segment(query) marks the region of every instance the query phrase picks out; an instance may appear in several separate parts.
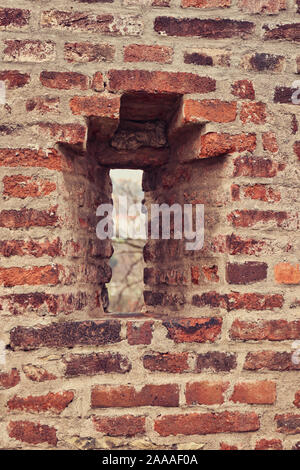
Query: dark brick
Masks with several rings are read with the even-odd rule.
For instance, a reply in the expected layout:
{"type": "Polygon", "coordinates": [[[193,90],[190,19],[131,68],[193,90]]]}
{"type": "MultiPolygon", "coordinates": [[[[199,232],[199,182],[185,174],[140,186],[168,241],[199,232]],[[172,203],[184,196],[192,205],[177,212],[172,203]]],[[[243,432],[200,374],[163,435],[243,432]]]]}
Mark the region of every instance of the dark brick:
{"type": "Polygon", "coordinates": [[[220,334],[222,326],[222,318],[212,317],[210,318],[189,318],[174,320],[167,321],[163,322],[163,326],[167,327],[168,333],[167,338],[172,339],[175,343],[192,342],[198,342],[200,343],[208,341],[213,342],[217,339],[220,334]]]}
{"type": "Polygon", "coordinates": [[[66,366],[65,375],[67,377],[73,377],[83,375],[94,375],[104,373],[125,373],[131,371],[131,365],[127,357],[117,353],[95,353],[87,355],[79,354],[74,355],[63,360],[66,366]]]}
{"type": "Polygon", "coordinates": [[[198,354],[197,358],[196,367],[196,372],[201,372],[206,369],[209,369],[216,372],[229,372],[237,367],[237,361],[236,354],[232,353],[225,353],[216,351],[214,352],[209,352],[201,354],[198,354]]]}
{"type": "Polygon", "coordinates": [[[29,328],[18,326],[11,331],[10,338],[10,348],[14,350],[33,350],[42,347],[67,347],[71,348],[77,345],[98,345],[114,343],[121,341],[120,334],[120,322],[113,320],[97,321],[53,323],[49,325],[38,328],[29,328]]]}
{"type": "Polygon", "coordinates": [[[264,280],[267,278],[267,272],[268,266],[266,263],[254,262],[247,262],[242,264],[236,263],[228,263],[226,267],[226,279],[229,284],[241,284],[243,285],[264,280]]]}

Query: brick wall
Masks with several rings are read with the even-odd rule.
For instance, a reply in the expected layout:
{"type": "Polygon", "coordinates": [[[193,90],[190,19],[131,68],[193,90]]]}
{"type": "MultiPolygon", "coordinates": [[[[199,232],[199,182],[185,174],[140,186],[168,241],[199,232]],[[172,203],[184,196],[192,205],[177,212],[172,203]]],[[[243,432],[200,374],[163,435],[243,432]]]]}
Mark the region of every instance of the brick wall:
{"type": "Polygon", "coordinates": [[[0,363],[0,448],[103,449],[286,449],[300,448],[300,367],[292,359],[292,342],[300,339],[299,196],[300,146],[299,107],[291,102],[300,68],[300,0],[53,0],[50,5],[41,0],[17,0],[12,9],[10,0],[2,0],[0,7],[0,80],[6,83],[6,104],[0,106],[0,257],[0,339],[7,349],[0,363]],[[110,167],[144,168],[143,184],[147,204],[154,202],[205,204],[205,245],[201,252],[186,252],[181,241],[150,240],[145,247],[145,311],[132,317],[104,313],[103,292],[111,276],[108,261],[112,253],[111,244],[96,239],[96,206],[111,199],[110,167]],[[165,146],[154,149],[152,141],[136,151],[112,149],[110,142],[120,127],[128,132],[128,121],[146,122],[155,119],[164,122],[167,138],[165,146]]]}

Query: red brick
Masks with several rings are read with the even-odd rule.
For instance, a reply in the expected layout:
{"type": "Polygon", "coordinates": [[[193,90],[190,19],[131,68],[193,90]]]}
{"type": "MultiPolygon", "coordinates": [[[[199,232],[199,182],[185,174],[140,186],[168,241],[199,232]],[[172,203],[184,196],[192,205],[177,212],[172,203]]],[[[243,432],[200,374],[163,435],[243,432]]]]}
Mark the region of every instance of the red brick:
{"type": "Polygon", "coordinates": [[[28,149],[0,149],[0,166],[11,167],[41,167],[46,168],[52,170],[56,170],[60,171],[68,169],[68,165],[65,161],[63,155],[54,149],[48,149],[47,151],[39,150],[28,149]]]}
{"type": "Polygon", "coordinates": [[[28,40],[5,40],[4,59],[5,61],[22,62],[45,62],[54,61],[56,57],[56,44],[52,41],[28,40]]]}
{"type": "Polygon", "coordinates": [[[51,139],[56,143],[79,144],[84,144],[86,137],[87,130],[86,126],[79,124],[60,124],[51,122],[47,123],[45,122],[37,123],[37,131],[40,136],[51,139]]]}
{"type": "Polygon", "coordinates": [[[5,389],[9,389],[14,387],[19,384],[20,380],[20,376],[19,371],[15,368],[14,368],[9,371],[11,372],[1,372],[0,375],[0,390],[5,389]]]}
{"type": "Polygon", "coordinates": [[[218,433],[235,432],[244,432],[257,431],[260,427],[259,417],[253,412],[246,413],[232,412],[225,411],[221,413],[204,413],[206,414],[195,413],[182,415],[167,415],[156,420],[155,423],[154,428],[157,433],[164,437],[172,435],[214,434],[218,433]]]}
{"type": "Polygon", "coordinates": [[[45,369],[42,367],[30,364],[27,364],[22,367],[24,373],[27,378],[28,379],[34,382],[39,382],[37,383],[44,382],[50,380],[56,380],[57,378],[54,374],[50,373],[45,369]]]}
{"type": "Polygon", "coordinates": [[[276,227],[281,227],[284,221],[288,220],[288,215],[285,211],[277,212],[273,211],[243,210],[237,210],[228,215],[228,219],[234,227],[251,227],[256,226],[259,224],[265,224],[269,222],[273,222],[276,227]]]}
{"type": "Polygon", "coordinates": [[[53,257],[62,255],[62,244],[59,238],[52,241],[47,240],[43,241],[36,241],[32,239],[27,241],[23,240],[6,240],[0,241],[0,252],[1,256],[7,257],[16,256],[24,256],[28,255],[36,257],[49,256],[53,257]]]}
{"type": "Polygon", "coordinates": [[[272,178],[285,169],[285,163],[278,163],[269,158],[264,158],[253,156],[246,155],[237,157],[234,161],[234,167],[233,176],[263,177],[264,178],[272,178]]]}
{"type": "Polygon", "coordinates": [[[201,8],[205,9],[206,8],[216,8],[220,7],[223,8],[231,6],[231,0],[182,0],[180,5],[184,8],[190,7],[201,8]]]}
{"type": "Polygon", "coordinates": [[[67,377],[73,377],[85,375],[90,376],[103,373],[126,373],[130,371],[132,366],[127,357],[118,353],[95,353],[91,354],[76,354],[64,359],[64,363],[66,367],[64,374],[67,377]]]}
{"type": "Polygon", "coordinates": [[[185,99],[182,104],[181,108],[172,125],[175,129],[183,127],[190,124],[207,122],[207,121],[223,123],[235,121],[237,113],[237,102],[227,102],[219,100],[204,100],[200,101],[188,99],[185,99]]]}
{"type": "Polygon", "coordinates": [[[235,82],[232,86],[232,93],[233,95],[243,99],[247,99],[254,100],[255,98],[255,92],[254,87],[252,82],[244,79],[245,80],[239,80],[235,82]]]}
{"type": "Polygon", "coordinates": [[[283,450],[283,448],[282,441],[278,439],[273,439],[269,440],[265,439],[260,439],[262,440],[257,441],[255,446],[255,450],[283,450]]]}
{"type": "Polygon", "coordinates": [[[206,342],[215,342],[218,338],[221,332],[222,324],[222,318],[210,317],[212,318],[186,318],[175,320],[166,321],[162,324],[167,328],[168,332],[167,337],[176,343],[193,342],[201,343],[206,342]]]}
{"type": "Polygon", "coordinates": [[[300,161],[300,141],[296,142],[295,141],[294,147],[294,151],[296,155],[297,156],[299,161],[300,161]]]}
{"type": "Polygon", "coordinates": [[[48,211],[44,210],[41,211],[33,209],[26,209],[24,208],[19,211],[15,210],[4,210],[0,212],[0,227],[11,228],[15,229],[25,227],[46,227],[57,226],[58,218],[56,214],[57,208],[53,208],[48,211]]]}
{"type": "Polygon", "coordinates": [[[277,432],[283,433],[288,435],[292,435],[300,433],[300,415],[295,415],[291,413],[286,413],[288,414],[277,415],[276,414],[275,419],[277,426],[277,432]]]}
{"type": "Polygon", "coordinates": [[[16,70],[11,70],[7,71],[0,71],[0,79],[1,81],[5,81],[7,89],[14,89],[21,88],[28,84],[30,80],[30,75],[26,73],[22,73],[16,70]]]}
{"type": "Polygon", "coordinates": [[[230,337],[235,340],[241,340],[246,341],[250,340],[257,341],[261,340],[278,341],[300,339],[300,321],[274,320],[262,320],[255,322],[251,322],[235,320],[232,325],[230,332],[230,337]]]}
{"type": "Polygon", "coordinates": [[[250,311],[255,310],[273,310],[276,308],[281,308],[283,305],[283,296],[279,294],[267,295],[256,293],[245,293],[233,292],[229,294],[220,294],[214,291],[210,291],[201,295],[193,295],[192,304],[199,307],[202,307],[207,305],[213,308],[219,307],[224,308],[228,311],[243,309],[250,311]]]}
{"type": "Polygon", "coordinates": [[[263,351],[257,352],[250,352],[247,354],[243,368],[246,370],[254,370],[252,371],[260,370],[283,371],[300,370],[300,365],[295,364],[292,360],[292,352],[263,351]]]}
{"type": "Polygon", "coordinates": [[[258,262],[246,262],[244,263],[227,263],[226,268],[226,281],[230,284],[240,284],[245,285],[250,283],[257,282],[267,279],[267,270],[268,266],[266,263],[258,262]]]}
{"type": "Polygon", "coordinates": [[[243,103],[240,115],[240,118],[243,123],[251,122],[255,124],[263,124],[267,121],[266,105],[263,103],[245,102],[247,103],[243,103]]]}
{"type": "Polygon", "coordinates": [[[104,85],[103,74],[100,72],[96,72],[93,77],[92,84],[91,83],[91,88],[96,91],[103,91],[104,89],[104,85]]]}
{"type": "Polygon", "coordinates": [[[186,393],[185,391],[186,401],[187,405],[194,405],[198,404],[203,405],[224,404],[224,394],[227,390],[229,386],[229,382],[212,382],[204,381],[202,382],[188,383],[186,386],[186,393]]]}
{"type": "Polygon", "coordinates": [[[172,63],[173,59],[173,48],[165,46],[155,45],[132,44],[124,47],[124,62],[147,62],[168,63],[172,63]]]}
{"type": "Polygon", "coordinates": [[[45,285],[43,284],[57,285],[59,282],[59,268],[56,266],[52,266],[48,265],[50,266],[46,266],[27,268],[14,267],[6,268],[0,268],[0,285],[7,287],[11,287],[21,285],[45,285]]]}
{"type": "Polygon", "coordinates": [[[297,391],[295,395],[295,401],[294,399],[293,403],[297,408],[300,408],[300,391],[297,391]]]}
{"type": "Polygon", "coordinates": [[[106,14],[98,15],[91,12],[72,11],[74,12],[54,10],[43,11],[41,17],[41,21],[40,23],[42,28],[49,28],[62,31],[80,31],[86,33],[90,33],[103,34],[111,36],[140,36],[143,32],[144,26],[140,15],[118,15],[106,14]]]}
{"type": "Polygon", "coordinates": [[[276,383],[269,381],[258,381],[253,383],[249,383],[245,382],[236,384],[234,388],[234,391],[230,399],[231,400],[236,403],[259,404],[271,404],[275,403],[276,397],[276,383]]]}
{"type": "Polygon", "coordinates": [[[135,345],[142,344],[147,345],[151,344],[153,333],[152,335],[153,325],[153,321],[142,322],[127,322],[127,340],[130,345],[135,345]]]}
{"type": "Polygon", "coordinates": [[[256,138],[255,134],[242,134],[236,135],[213,133],[213,132],[201,136],[201,152],[198,158],[206,158],[220,156],[230,154],[236,152],[241,152],[246,151],[253,152],[256,147],[256,138]]]}
{"type": "Polygon", "coordinates": [[[243,238],[232,233],[231,235],[227,235],[225,240],[226,248],[224,248],[224,252],[227,252],[232,255],[240,254],[249,255],[254,255],[262,252],[263,248],[265,244],[264,241],[251,238],[243,238]]]}
{"type": "Polygon", "coordinates": [[[144,368],[149,370],[153,372],[155,371],[173,373],[181,373],[189,371],[188,357],[188,353],[161,353],[157,352],[157,353],[146,354],[143,358],[143,362],[144,368]]]}
{"type": "Polygon", "coordinates": [[[64,57],[67,62],[72,63],[79,63],[100,62],[113,61],[115,53],[115,48],[113,45],[105,44],[94,44],[87,42],[76,42],[74,43],[65,43],[64,48],[64,57]]]}
{"type": "Polygon", "coordinates": [[[29,176],[17,175],[12,176],[8,176],[4,177],[3,182],[4,187],[3,192],[4,196],[14,197],[23,199],[27,197],[42,197],[48,195],[56,189],[56,184],[48,180],[37,179],[29,176]]]}
{"type": "Polygon", "coordinates": [[[236,37],[243,38],[249,37],[254,30],[254,23],[247,21],[237,21],[229,19],[209,19],[187,18],[162,17],[155,18],[154,26],[154,30],[162,35],[184,37],[199,37],[211,39],[220,39],[236,37]]]}
{"type": "Polygon", "coordinates": [[[175,407],[179,405],[179,387],[174,384],[172,385],[144,385],[139,392],[132,386],[121,385],[117,386],[101,385],[93,387],[91,394],[91,404],[92,408],[129,407],[152,406],[175,407]]]}
{"type": "Polygon", "coordinates": [[[109,436],[123,436],[130,437],[145,433],[145,417],[141,416],[125,415],[124,416],[112,417],[94,417],[93,420],[95,430],[109,436]]]}
{"type": "Polygon", "coordinates": [[[88,77],[80,73],[74,72],[59,72],[43,71],[40,75],[40,80],[43,86],[54,89],[60,89],[65,90],[74,89],[87,90],[89,87],[89,81],[88,77]]]}
{"type": "Polygon", "coordinates": [[[113,343],[120,342],[120,323],[115,320],[106,320],[102,321],[88,321],[76,322],[72,321],[57,323],[52,323],[48,325],[34,328],[18,326],[11,330],[10,335],[10,347],[14,350],[34,350],[43,347],[49,347],[58,348],[62,347],[71,348],[77,345],[91,345],[96,346],[113,343]]]}
{"type": "Polygon", "coordinates": [[[50,112],[56,113],[60,113],[59,112],[58,108],[60,103],[60,98],[56,97],[42,96],[37,96],[26,101],[26,111],[31,112],[36,112],[42,115],[43,115],[50,112]]]}
{"type": "Polygon", "coordinates": [[[38,423],[35,423],[27,421],[11,421],[8,426],[8,432],[10,437],[20,441],[25,442],[29,444],[36,444],[47,443],[52,446],[56,447],[57,443],[56,428],[52,427],[38,423]]]}
{"type": "Polygon", "coordinates": [[[7,402],[8,409],[11,411],[40,412],[45,412],[50,411],[59,414],[67,408],[69,404],[73,401],[74,397],[74,393],[71,391],[66,391],[59,393],[48,393],[47,395],[39,396],[29,396],[25,398],[15,396],[7,402]]]}
{"type": "Polygon", "coordinates": [[[25,26],[28,26],[30,17],[30,10],[25,10],[13,8],[0,8],[0,30],[12,30],[22,28],[25,26]]]}
{"type": "Polygon", "coordinates": [[[151,93],[175,93],[179,94],[192,93],[206,93],[215,91],[216,87],[216,82],[214,79],[207,77],[202,77],[193,73],[177,72],[152,71],[138,70],[110,70],[108,74],[109,80],[109,91],[143,91],[151,93]]]}
{"type": "Polygon", "coordinates": [[[220,445],[220,450],[225,451],[231,451],[238,450],[238,447],[237,446],[228,444],[224,442],[221,442],[220,445]]]}
{"type": "Polygon", "coordinates": [[[278,263],[274,268],[275,281],[279,284],[288,284],[293,285],[300,284],[300,271],[299,264],[293,265],[289,263],[278,263]]]}
{"type": "Polygon", "coordinates": [[[239,0],[238,4],[241,10],[250,13],[264,13],[273,14],[278,13],[282,10],[286,9],[286,0],[239,0]]]}
{"type": "Polygon", "coordinates": [[[245,198],[249,198],[253,200],[259,200],[265,202],[273,203],[274,202],[278,202],[281,200],[281,196],[280,192],[276,191],[272,188],[265,185],[257,184],[255,185],[250,185],[243,188],[243,193],[245,198]]]}
{"type": "Polygon", "coordinates": [[[263,26],[266,31],[264,35],[264,39],[269,40],[285,40],[299,42],[300,40],[299,34],[299,30],[300,24],[298,23],[294,23],[290,24],[287,24],[279,25],[271,29],[267,26],[263,26]]]}
{"type": "Polygon", "coordinates": [[[93,96],[85,97],[78,96],[74,96],[70,101],[70,107],[73,114],[77,115],[92,116],[96,116],[103,117],[115,120],[118,120],[119,116],[120,108],[120,97],[93,96]]]}

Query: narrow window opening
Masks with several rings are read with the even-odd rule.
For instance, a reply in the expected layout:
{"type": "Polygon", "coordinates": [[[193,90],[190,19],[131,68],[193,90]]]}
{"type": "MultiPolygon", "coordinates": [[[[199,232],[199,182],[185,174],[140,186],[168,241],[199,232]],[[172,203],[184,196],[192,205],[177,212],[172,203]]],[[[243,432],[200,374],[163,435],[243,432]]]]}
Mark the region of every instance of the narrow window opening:
{"type": "Polygon", "coordinates": [[[139,210],[142,206],[144,195],[142,188],[142,182],[143,172],[139,170],[115,169],[110,171],[110,175],[113,187],[112,197],[114,206],[114,216],[115,234],[112,240],[114,253],[110,260],[110,265],[112,269],[112,281],[108,284],[109,302],[108,312],[133,313],[140,312],[144,304],[143,293],[144,288],[143,275],[144,266],[143,255],[143,250],[145,243],[145,239],[139,237],[139,231],[133,230],[143,221],[139,220],[138,212],[133,209],[139,210]]]}

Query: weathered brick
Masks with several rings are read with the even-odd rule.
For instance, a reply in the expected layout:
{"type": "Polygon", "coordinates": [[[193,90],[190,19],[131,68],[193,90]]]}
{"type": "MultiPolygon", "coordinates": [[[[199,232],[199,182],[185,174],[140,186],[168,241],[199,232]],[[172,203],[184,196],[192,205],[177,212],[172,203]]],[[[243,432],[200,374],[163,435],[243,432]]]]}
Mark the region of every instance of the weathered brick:
{"type": "Polygon", "coordinates": [[[58,217],[56,214],[58,208],[54,208],[47,210],[25,209],[18,210],[2,210],[0,213],[0,227],[15,229],[25,227],[27,228],[32,227],[47,227],[56,226],[58,221],[58,217]]]}
{"type": "Polygon", "coordinates": [[[246,357],[244,365],[244,370],[254,370],[252,371],[260,370],[283,371],[300,370],[300,365],[295,364],[295,361],[292,361],[292,352],[279,352],[270,350],[270,351],[249,352],[246,357]]]}
{"type": "Polygon", "coordinates": [[[298,142],[295,142],[294,147],[294,151],[299,161],[300,161],[300,141],[296,141],[298,142]]]}
{"type": "Polygon", "coordinates": [[[147,345],[151,344],[152,340],[153,332],[152,334],[153,326],[153,321],[148,321],[146,322],[127,322],[127,339],[129,344],[132,345],[144,344],[147,345]]]}
{"type": "Polygon", "coordinates": [[[8,426],[8,433],[10,437],[25,443],[32,444],[36,444],[47,443],[52,446],[56,446],[58,440],[56,434],[57,430],[53,427],[38,423],[34,423],[29,421],[11,421],[8,426]]]}
{"type": "Polygon", "coordinates": [[[279,172],[285,170],[285,164],[275,162],[269,158],[264,158],[253,156],[246,155],[237,157],[234,161],[234,169],[233,176],[261,177],[266,178],[272,178],[276,176],[279,172]]]}
{"type": "Polygon", "coordinates": [[[212,352],[202,353],[197,355],[196,368],[196,372],[201,372],[207,369],[216,372],[229,372],[237,367],[237,359],[236,354],[232,353],[228,353],[216,351],[212,352]]]}
{"type": "Polygon", "coordinates": [[[278,86],[275,88],[274,97],[274,101],[275,103],[288,104],[293,104],[292,98],[295,91],[296,93],[297,89],[283,86],[278,86]]]}
{"type": "Polygon", "coordinates": [[[206,8],[223,8],[231,6],[231,0],[182,0],[180,5],[184,8],[192,7],[205,9],[206,8]]]}
{"type": "Polygon", "coordinates": [[[179,405],[179,387],[173,383],[172,385],[144,385],[139,392],[133,386],[125,385],[116,386],[102,385],[96,386],[92,389],[91,398],[91,404],[92,408],[126,407],[153,406],[175,407],[179,405]]]}
{"type": "Polygon", "coordinates": [[[118,120],[120,108],[120,98],[118,97],[92,96],[88,97],[74,96],[70,101],[70,107],[73,114],[77,115],[92,116],[96,116],[108,118],[115,120],[118,120]]]}
{"type": "Polygon", "coordinates": [[[105,321],[65,322],[61,323],[52,323],[47,326],[36,328],[30,328],[18,326],[11,331],[10,336],[10,345],[13,350],[33,350],[42,347],[55,347],[53,348],[66,347],[71,348],[77,345],[95,345],[93,346],[119,342],[120,340],[120,323],[115,320],[107,320],[105,321]]]}
{"type": "Polygon", "coordinates": [[[213,308],[219,307],[224,308],[228,311],[231,311],[241,309],[245,309],[250,311],[257,310],[273,310],[276,308],[281,308],[284,302],[282,294],[269,294],[265,295],[258,293],[245,293],[233,292],[229,294],[220,294],[214,291],[212,291],[199,295],[197,294],[192,297],[192,305],[200,307],[209,306],[213,308]]]}
{"type": "Polygon", "coordinates": [[[89,82],[88,77],[80,73],[74,72],[55,72],[43,71],[40,75],[40,80],[43,86],[48,88],[68,90],[69,89],[75,89],[77,88],[81,90],[87,90],[89,87],[89,82]]]}
{"type": "Polygon", "coordinates": [[[271,404],[275,403],[276,397],[276,385],[274,382],[265,380],[267,381],[259,381],[251,383],[243,382],[245,383],[239,383],[235,385],[233,393],[230,400],[236,403],[259,404],[271,404]]]}
{"type": "Polygon", "coordinates": [[[56,285],[60,282],[59,279],[59,266],[53,266],[49,265],[47,266],[36,267],[28,268],[14,267],[6,268],[0,268],[0,285],[6,287],[10,287],[22,285],[56,285]]]}
{"type": "Polygon", "coordinates": [[[154,30],[160,34],[169,36],[188,37],[193,37],[193,36],[211,39],[220,39],[236,37],[248,38],[254,30],[254,23],[247,21],[239,21],[228,19],[209,19],[187,18],[183,18],[165,17],[161,16],[156,18],[154,24],[154,30]]]}
{"type": "Polygon", "coordinates": [[[54,61],[56,57],[56,45],[53,41],[49,41],[31,40],[5,40],[4,59],[5,61],[22,62],[45,62],[54,61]]]}
{"type": "Polygon", "coordinates": [[[261,13],[274,14],[278,13],[282,10],[286,10],[286,0],[239,0],[238,4],[241,10],[250,13],[261,13]]]}
{"type": "Polygon", "coordinates": [[[240,118],[241,120],[244,124],[250,122],[256,124],[262,124],[266,123],[267,119],[266,104],[262,103],[247,102],[242,104],[242,106],[240,114],[240,118]]]}
{"type": "Polygon", "coordinates": [[[130,437],[145,433],[145,417],[141,416],[125,415],[124,416],[110,417],[94,417],[93,420],[95,430],[109,436],[123,436],[130,437]]]}
{"type": "Polygon", "coordinates": [[[198,404],[203,405],[224,404],[224,394],[229,386],[229,382],[212,382],[204,381],[202,382],[187,383],[186,388],[186,393],[185,391],[186,403],[189,405],[194,405],[198,404]]]}
{"type": "Polygon", "coordinates": [[[30,81],[30,75],[27,73],[22,73],[16,70],[8,70],[4,71],[0,71],[0,81],[4,81],[8,90],[21,88],[28,84],[30,81]]]}
{"type": "Polygon", "coordinates": [[[272,439],[268,440],[266,439],[262,439],[258,441],[257,441],[255,446],[255,450],[283,450],[283,448],[282,441],[278,439],[272,439]]]}
{"type": "Polygon", "coordinates": [[[226,268],[226,279],[229,284],[247,284],[264,280],[267,278],[267,272],[268,266],[266,263],[258,262],[246,262],[242,264],[238,263],[227,263],[226,268]]]}
{"type": "Polygon", "coordinates": [[[115,47],[112,45],[104,43],[102,44],[94,44],[87,42],[76,42],[72,43],[65,43],[64,48],[64,57],[67,62],[72,63],[104,62],[111,61],[114,59],[115,53],[115,47]]]}
{"type": "Polygon", "coordinates": [[[275,133],[270,131],[270,132],[263,133],[262,136],[264,150],[270,151],[272,153],[277,153],[279,149],[276,136],[275,133]]]}
{"type": "Polygon", "coordinates": [[[45,412],[50,411],[58,414],[62,413],[74,399],[74,393],[71,391],[66,391],[62,392],[56,393],[51,393],[51,392],[46,395],[40,396],[29,396],[25,398],[15,396],[7,402],[7,406],[10,411],[40,412],[45,412]]]}
{"type": "Polygon", "coordinates": [[[41,122],[36,124],[36,132],[40,135],[44,136],[45,138],[50,139],[56,144],[57,143],[78,144],[82,144],[85,142],[87,130],[86,126],[79,124],[75,123],[65,124],[60,124],[53,122],[41,122]]]}
{"type": "Polygon", "coordinates": [[[132,44],[124,47],[124,62],[147,62],[168,63],[172,63],[173,57],[173,48],[170,47],[157,45],[132,44]]]}
{"type": "Polygon", "coordinates": [[[253,200],[259,200],[265,202],[273,203],[274,202],[278,202],[281,200],[281,196],[280,192],[276,191],[271,187],[266,186],[266,185],[257,184],[255,185],[244,186],[242,190],[245,198],[249,198],[253,200]]]}
{"type": "Polygon", "coordinates": [[[4,196],[20,198],[23,199],[29,197],[42,197],[48,195],[56,189],[56,184],[48,180],[39,179],[28,176],[18,175],[8,176],[4,177],[3,182],[4,189],[3,190],[3,194],[4,196]]]}
{"type": "Polygon", "coordinates": [[[223,49],[211,48],[198,48],[196,49],[190,49],[184,52],[184,63],[202,66],[214,66],[229,67],[231,63],[231,55],[230,51],[227,51],[223,49]]]}
{"type": "Polygon", "coordinates": [[[294,23],[290,24],[285,24],[279,25],[271,29],[267,26],[263,26],[266,31],[264,35],[264,39],[269,40],[285,40],[299,42],[300,40],[300,33],[299,35],[300,27],[300,23],[294,23]]]}
{"type": "Polygon", "coordinates": [[[276,415],[275,417],[275,421],[277,425],[277,432],[283,433],[288,435],[292,435],[300,433],[300,415],[295,415],[291,413],[285,413],[287,414],[276,415]]]}
{"type": "Polygon", "coordinates": [[[255,134],[238,134],[240,135],[221,134],[212,132],[201,136],[201,152],[198,158],[204,158],[215,157],[233,153],[246,151],[253,152],[256,147],[256,138],[255,134]]]}
{"type": "Polygon", "coordinates": [[[172,339],[175,343],[194,342],[202,343],[205,342],[215,342],[221,333],[222,323],[222,318],[212,317],[210,318],[188,318],[166,321],[162,323],[168,330],[167,338],[172,339]]]}
{"type": "Polygon", "coordinates": [[[78,31],[92,33],[103,34],[111,36],[140,36],[143,32],[144,27],[142,19],[140,15],[117,15],[107,14],[97,15],[87,12],[83,12],[75,11],[73,12],[54,10],[43,11],[41,17],[41,21],[40,23],[42,28],[50,28],[55,30],[68,31],[78,31]]]}
{"type": "Polygon", "coordinates": [[[270,72],[280,72],[284,71],[285,67],[285,60],[284,56],[277,55],[264,53],[257,53],[253,54],[247,54],[243,56],[241,62],[241,66],[244,70],[251,71],[256,71],[261,72],[265,71],[270,72]]]}
{"type": "Polygon", "coordinates": [[[76,354],[69,356],[71,357],[64,358],[64,363],[66,367],[65,372],[65,377],[74,377],[84,375],[93,375],[107,373],[125,373],[131,371],[131,364],[126,356],[116,353],[95,353],[91,354],[76,354]]]}
{"type": "Polygon", "coordinates": [[[153,372],[155,371],[173,373],[181,373],[189,371],[188,357],[188,353],[166,353],[152,352],[154,353],[143,355],[143,362],[144,368],[149,370],[153,372]]]}
{"type": "Polygon", "coordinates": [[[265,224],[269,222],[273,223],[276,227],[281,227],[284,222],[288,219],[288,214],[284,211],[278,211],[280,212],[273,211],[243,210],[237,210],[228,215],[228,219],[234,227],[251,227],[256,226],[259,224],[265,224]]]}
{"type": "Polygon", "coordinates": [[[20,380],[20,374],[19,372],[15,367],[8,372],[1,372],[0,375],[0,390],[5,389],[9,389],[14,387],[19,384],[20,380]]]}
{"type": "Polygon", "coordinates": [[[41,96],[37,96],[26,101],[26,111],[31,112],[36,112],[42,115],[43,115],[50,112],[55,113],[59,113],[59,109],[60,99],[57,97],[41,96]]]}
{"type": "Polygon", "coordinates": [[[157,433],[164,437],[174,435],[212,434],[230,432],[244,432],[257,431],[260,427],[259,417],[254,412],[248,413],[230,412],[226,411],[221,413],[195,413],[182,415],[168,415],[156,420],[154,428],[157,433]]]}
{"type": "Polygon", "coordinates": [[[177,127],[183,127],[188,124],[207,122],[207,121],[224,123],[228,122],[232,122],[236,119],[237,113],[237,102],[227,102],[219,100],[204,100],[200,101],[185,99],[175,122],[173,125],[177,127]]]}
{"type": "Polygon", "coordinates": [[[232,84],[232,93],[233,95],[243,99],[247,99],[254,100],[255,98],[255,92],[254,87],[252,82],[248,80],[238,80],[232,84]]]}
{"type": "Polygon", "coordinates": [[[274,268],[275,281],[280,284],[294,284],[292,285],[300,284],[300,271],[299,264],[293,265],[289,263],[278,263],[274,268]]]}
{"type": "Polygon", "coordinates": [[[0,30],[9,30],[20,29],[29,24],[29,20],[31,15],[29,10],[24,10],[17,8],[0,8],[0,30]]]}
{"type": "Polygon", "coordinates": [[[27,364],[22,367],[24,373],[28,379],[34,382],[43,382],[51,380],[56,380],[57,376],[47,371],[45,368],[38,366],[30,364],[27,364]]]}
{"type": "Polygon", "coordinates": [[[23,148],[25,149],[0,149],[0,166],[7,167],[38,167],[47,168],[53,170],[62,171],[63,169],[68,170],[68,165],[65,161],[63,155],[54,149],[50,149],[46,151],[40,150],[29,149],[23,148]]]}
{"type": "Polygon", "coordinates": [[[31,239],[29,240],[6,240],[0,241],[0,252],[1,256],[7,257],[16,256],[24,256],[28,255],[36,257],[49,256],[54,257],[63,255],[62,244],[59,238],[52,241],[47,240],[43,241],[38,241],[31,239]]]}
{"type": "Polygon", "coordinates": [[[250,341],[248,340],[257,341],[261,340],[278,341],[300,339],[300,321],[274,320],[262,320],[255,322],[242,321],[237,319],[232,324],[230,332],[230,337],[235,340],[250,341]]]}
{"type": "Polygon", "coordinates": [[[110,91],[145,91],[151,93],[174,93],[178,94],[191,93],[206,93],[215,91],[216,87],[216,82],[214,79],[207,77],[202,77],[192,73],[178,72],[151,71],[141,70],[110,70],[108,74],[110,91]]]}

